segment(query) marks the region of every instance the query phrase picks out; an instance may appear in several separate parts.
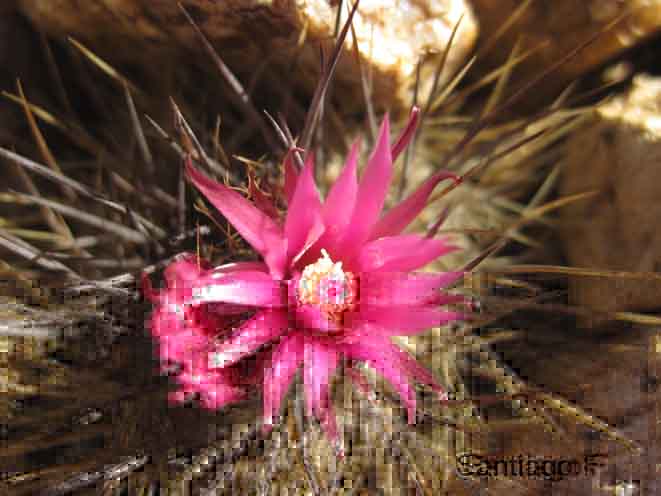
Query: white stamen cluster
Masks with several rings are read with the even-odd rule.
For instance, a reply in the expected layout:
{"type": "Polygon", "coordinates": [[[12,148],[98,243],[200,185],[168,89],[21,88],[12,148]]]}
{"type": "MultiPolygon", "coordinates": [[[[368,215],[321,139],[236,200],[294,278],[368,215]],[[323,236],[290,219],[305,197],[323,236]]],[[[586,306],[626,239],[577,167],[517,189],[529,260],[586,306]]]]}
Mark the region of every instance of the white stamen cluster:
{"type": "Polygon", "coordinates": [[[316,262],[305,267],[298,284],[298,301],[304,304],[314,304],[330,311],[338,310],[335,307],[343,307],[350,297],[352,291],[348,275],[342,268],[342,262],[333,262],[327,252],[322,249],[322,256],[316,262]]]}

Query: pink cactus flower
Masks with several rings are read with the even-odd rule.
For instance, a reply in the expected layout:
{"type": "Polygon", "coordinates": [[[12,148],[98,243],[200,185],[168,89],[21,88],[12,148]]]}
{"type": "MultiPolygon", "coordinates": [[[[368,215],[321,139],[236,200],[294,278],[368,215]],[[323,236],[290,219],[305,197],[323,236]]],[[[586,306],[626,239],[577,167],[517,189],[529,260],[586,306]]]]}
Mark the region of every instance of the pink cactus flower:
{"type": "Polygon", "coordinates": [[[152,332],[160,341],[162,359],[182,364],[179,381],[183,388],[174,397],[178,400],[191,393],[199,393],[205,406],[216,408],[244,398],[249,387],[262,386],[265,427],[271,427],[294,376],[302,369],[307,415],[318,418],[330,438],[337,438],[337,429],[330,399],[330,384],[339,367],[358,361],[367,363],[389,382],[407,408],[409,423],[416,420],[416,397],[413,381],[426,384],[445,399],[445,392],[427,369],[393,343],[390,336],[413,335],[463,317],[463,313],[442,308],[446,304],[462,302],[462,298],[441,291],[462,276],[461,272],[433,273],[414,272],[454,249],[445,238],[402,233],[424,207],[432,191],[441,180],[456,177],[446,172],[437,172],[401,203],[381,215],[393,172],[393,162],[412,138],[418,116],[415,111],[408,126],[392,148],[389,141],[389,122],[386,115],[377,142],[359,182],[357,178],[358,142],[354,143],[345,166],[323,202],[314,183],[312,153],[299,174],[295,169],[291,152],[285,160],[285,192],[288,208],[283,220],[264,194],[253,204],[237,192],[210,179],[187,163],[188,178],[262,257],[264,262],[237,263],[215,268],[199,266],[192,256],[175,262],[166,271],[167,288],[157,295],[147,283],[146,292],[157,306],[151,319],[152,332]],[[258,360],[250,374],[236,368],[249,359],[258,360]],[[249,318],[237,321],[236,317],[252,312],[249,318]]]}

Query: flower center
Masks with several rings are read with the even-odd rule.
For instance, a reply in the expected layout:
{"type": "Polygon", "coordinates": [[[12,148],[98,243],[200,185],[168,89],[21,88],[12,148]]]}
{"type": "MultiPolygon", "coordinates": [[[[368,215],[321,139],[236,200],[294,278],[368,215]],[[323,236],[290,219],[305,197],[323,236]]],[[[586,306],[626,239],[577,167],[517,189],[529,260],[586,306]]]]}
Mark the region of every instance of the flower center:
{"type": "Polygon", "coordinates": [[[316,262],[305,267],[298,283],[297,294],[299,303],[316,305],[329,315],[336,316],[349,309],[353,308],[356,302],[357,288],[357,280],[352,273],[342,269],[342,262],[333,262],[326,251],[322,249],[322,256],[316,262]]]}

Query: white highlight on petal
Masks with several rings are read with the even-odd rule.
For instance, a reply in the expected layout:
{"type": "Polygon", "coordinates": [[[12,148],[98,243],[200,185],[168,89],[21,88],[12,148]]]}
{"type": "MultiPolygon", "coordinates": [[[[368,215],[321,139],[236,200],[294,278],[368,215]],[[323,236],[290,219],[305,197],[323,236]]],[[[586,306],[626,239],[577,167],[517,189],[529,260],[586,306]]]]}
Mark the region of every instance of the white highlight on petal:
{"type": "Polygon", "coordinates": [[[176,315],[183,319],[184,316],[184,306],[180,304],[174,303],[166,303],[165,306],[168,312],[176,315]]]}
{"type": "Polygon", "coordinates": [[[248,345],[229,347],[225,344],[222,352],[212,352],[208,353],[207,366],[212,369],[219,368],[223,368],[231,364],[236,362],[235,355],[245,353],[254,347],[249,345],[248,345]]]}
{"type": "Polygon", "coordinates": [[[212,369],[217,368],[224,368],[226,364],[228,364],[231,360],[231,359],[227,352],[212,352],[208,354],[208,362],[207,366],[212,369]]]}
{"type": "Polygon", "coordinates": [[[208,285],[201,287],[192,289],[192,304],[198,304],[216,302],[225,302],[234,300],[233,296],[237,294],[237,292],[242,290],[240,281],[235,283],[216,285],[208,285]]]}

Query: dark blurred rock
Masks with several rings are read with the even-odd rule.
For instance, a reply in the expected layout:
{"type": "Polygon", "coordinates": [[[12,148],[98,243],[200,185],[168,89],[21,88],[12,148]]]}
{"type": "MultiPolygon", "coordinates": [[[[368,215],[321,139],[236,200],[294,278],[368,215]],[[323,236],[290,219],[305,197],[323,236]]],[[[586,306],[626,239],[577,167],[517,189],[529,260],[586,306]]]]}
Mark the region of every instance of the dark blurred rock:
{"type": "MultiPolygon", "coordinates": [[[[551,2],[544,0],[532,0],[531,4],[498,41],[488,50],[478,70],[481,74],[503,63],[509,56],[517,40],[521,38],[523,45],[519,53],[545,43],[543,47],[521,64],[514,72],[510,85],[514,88],[532,79],[552,64],[561,59],[601,30],[620,15],[630,11],[629,16],[612,29],[603,33],[590,45],[549,75],[533,92],[528,92],[522,103],[524,109],[547,102],[554,97],[571,82],[659,31],[661,27],[661,0],[555,0],[551,2]]],[[[480,38],[482,46],[498,31],[517,8],[524,3],[520,0],[471,0],[480,26],[480,38]]]]}
{"type": "MultiPolygon", "coordinates": [[[[0,89],[15,92],[17,78],[23,82],[41,80],[47,78],[47,72],[43,63],[42,52],[38,37],[24,18],[17,12],[13,1],[0,4],[0,70],[0,89]]],[[[0,119],[2,123],[0,130],[0,145],[5,145],[13,143],[19,130],[25,127],[25,118],[21,109],[4,98],[0,98],[0,119]]],[[[37,90],[30,92],[30,98],[34,101],[43,102],[45,90],[37,90]]]]}
{"type": "MultiPolygon", "coordinates": [[[[275,0],[262,1],[250,0],[211,1],[187,0],[182,2],[217,48],[223,58],[244,83],[250,82],[266,63],[272,79],[265,84],[282,86],[284,91],[297,91],[310,96],[318,79],[320,64],[320,45],[330,48],[333,42],[337,2],[346,10],[347,3],[318,0],[295,1],[275,0]]],[[[396,9],[382,1],[366,1],[361,4],[354,25],[363,61],[363,69],[371,73],[373,80],[373,99],[377,107],[397,110],[410,106],[417,60],[424,54],[432,54],[422,70],[431,74],[435,60],[444,49],[454,26],[463,13],[464,18],[446,67],[446,74],[451,74],[465,59],[477,35],[477,26],[469,9],[463,0],[400,1],[396,9]]],[[[90,45],[93,50],[114,62],[130,62],[139,67],[140,71],[159,75],[162,63],[182,52],[193,52],[206,70],[215,70],[197,36],[174,1],[134,0],[82,2],[75,0],[20,0],[22,11],[37,25],[51,35],[59,37],[72,36],[90,45]]],[[[364,98],[360,80],[360,69],[352,49],[345,52],[337,72],[334,106],[346,113],[354,113],[364,107],[364,98]]],[[[352,45],[350,33],[348,47],[352,45]]]]}
{"type": "Polygon", "coordinates": [[[546,392],[554,393],[580,409],[577,416],[567,410],[565,415],[554,413],[567,435],[548,433],[536,426],[503,438],[503,450],[511,456],[528,453],[554,460],[578,460],[583,463],[586,455],[608,455],[604,457],[593,457],[592,461],[604,465],[592,476],[569,477],[551,484],[540,481],[538,488],[532,488],[526,495],[548,494],[574,496],[628,495],[637,496],[660,493],[661,435],[658,418],[661,405],[660,387],[661,379],[661,342],[658,336],[658,328],[635,327],[609,336],[577,333],[575,329],[556,329],[555,334],[556,343],[545,348],[522,341],[508,344],[508,354],[517,370],[546,392]],[[606,423],[620,435],[634,442],[642,451],[635,451],[589,426],[589,416],[606,423]]]}
{"type": "MultiPolygon", "coordinates": [[[[562,196],[588,191],[597,191],[596,196],[573,204],[563,210],[565,227],[562,232],[567,255],[571,265],[583,267],[638,272],[658,272],[661,267],[661,233],[659,229],[661,186],[659,179],[661,170],[661,80],[643,76],[637,76],[629,93],[597,107],[589,124],[571,138],[567,146],[566,165],[560,190],[562,196]]],[[[589,277],[571,279],[571,297],[575,303],[606,312],[652,309],[661,307],[661,280],[589,277]]]]}

